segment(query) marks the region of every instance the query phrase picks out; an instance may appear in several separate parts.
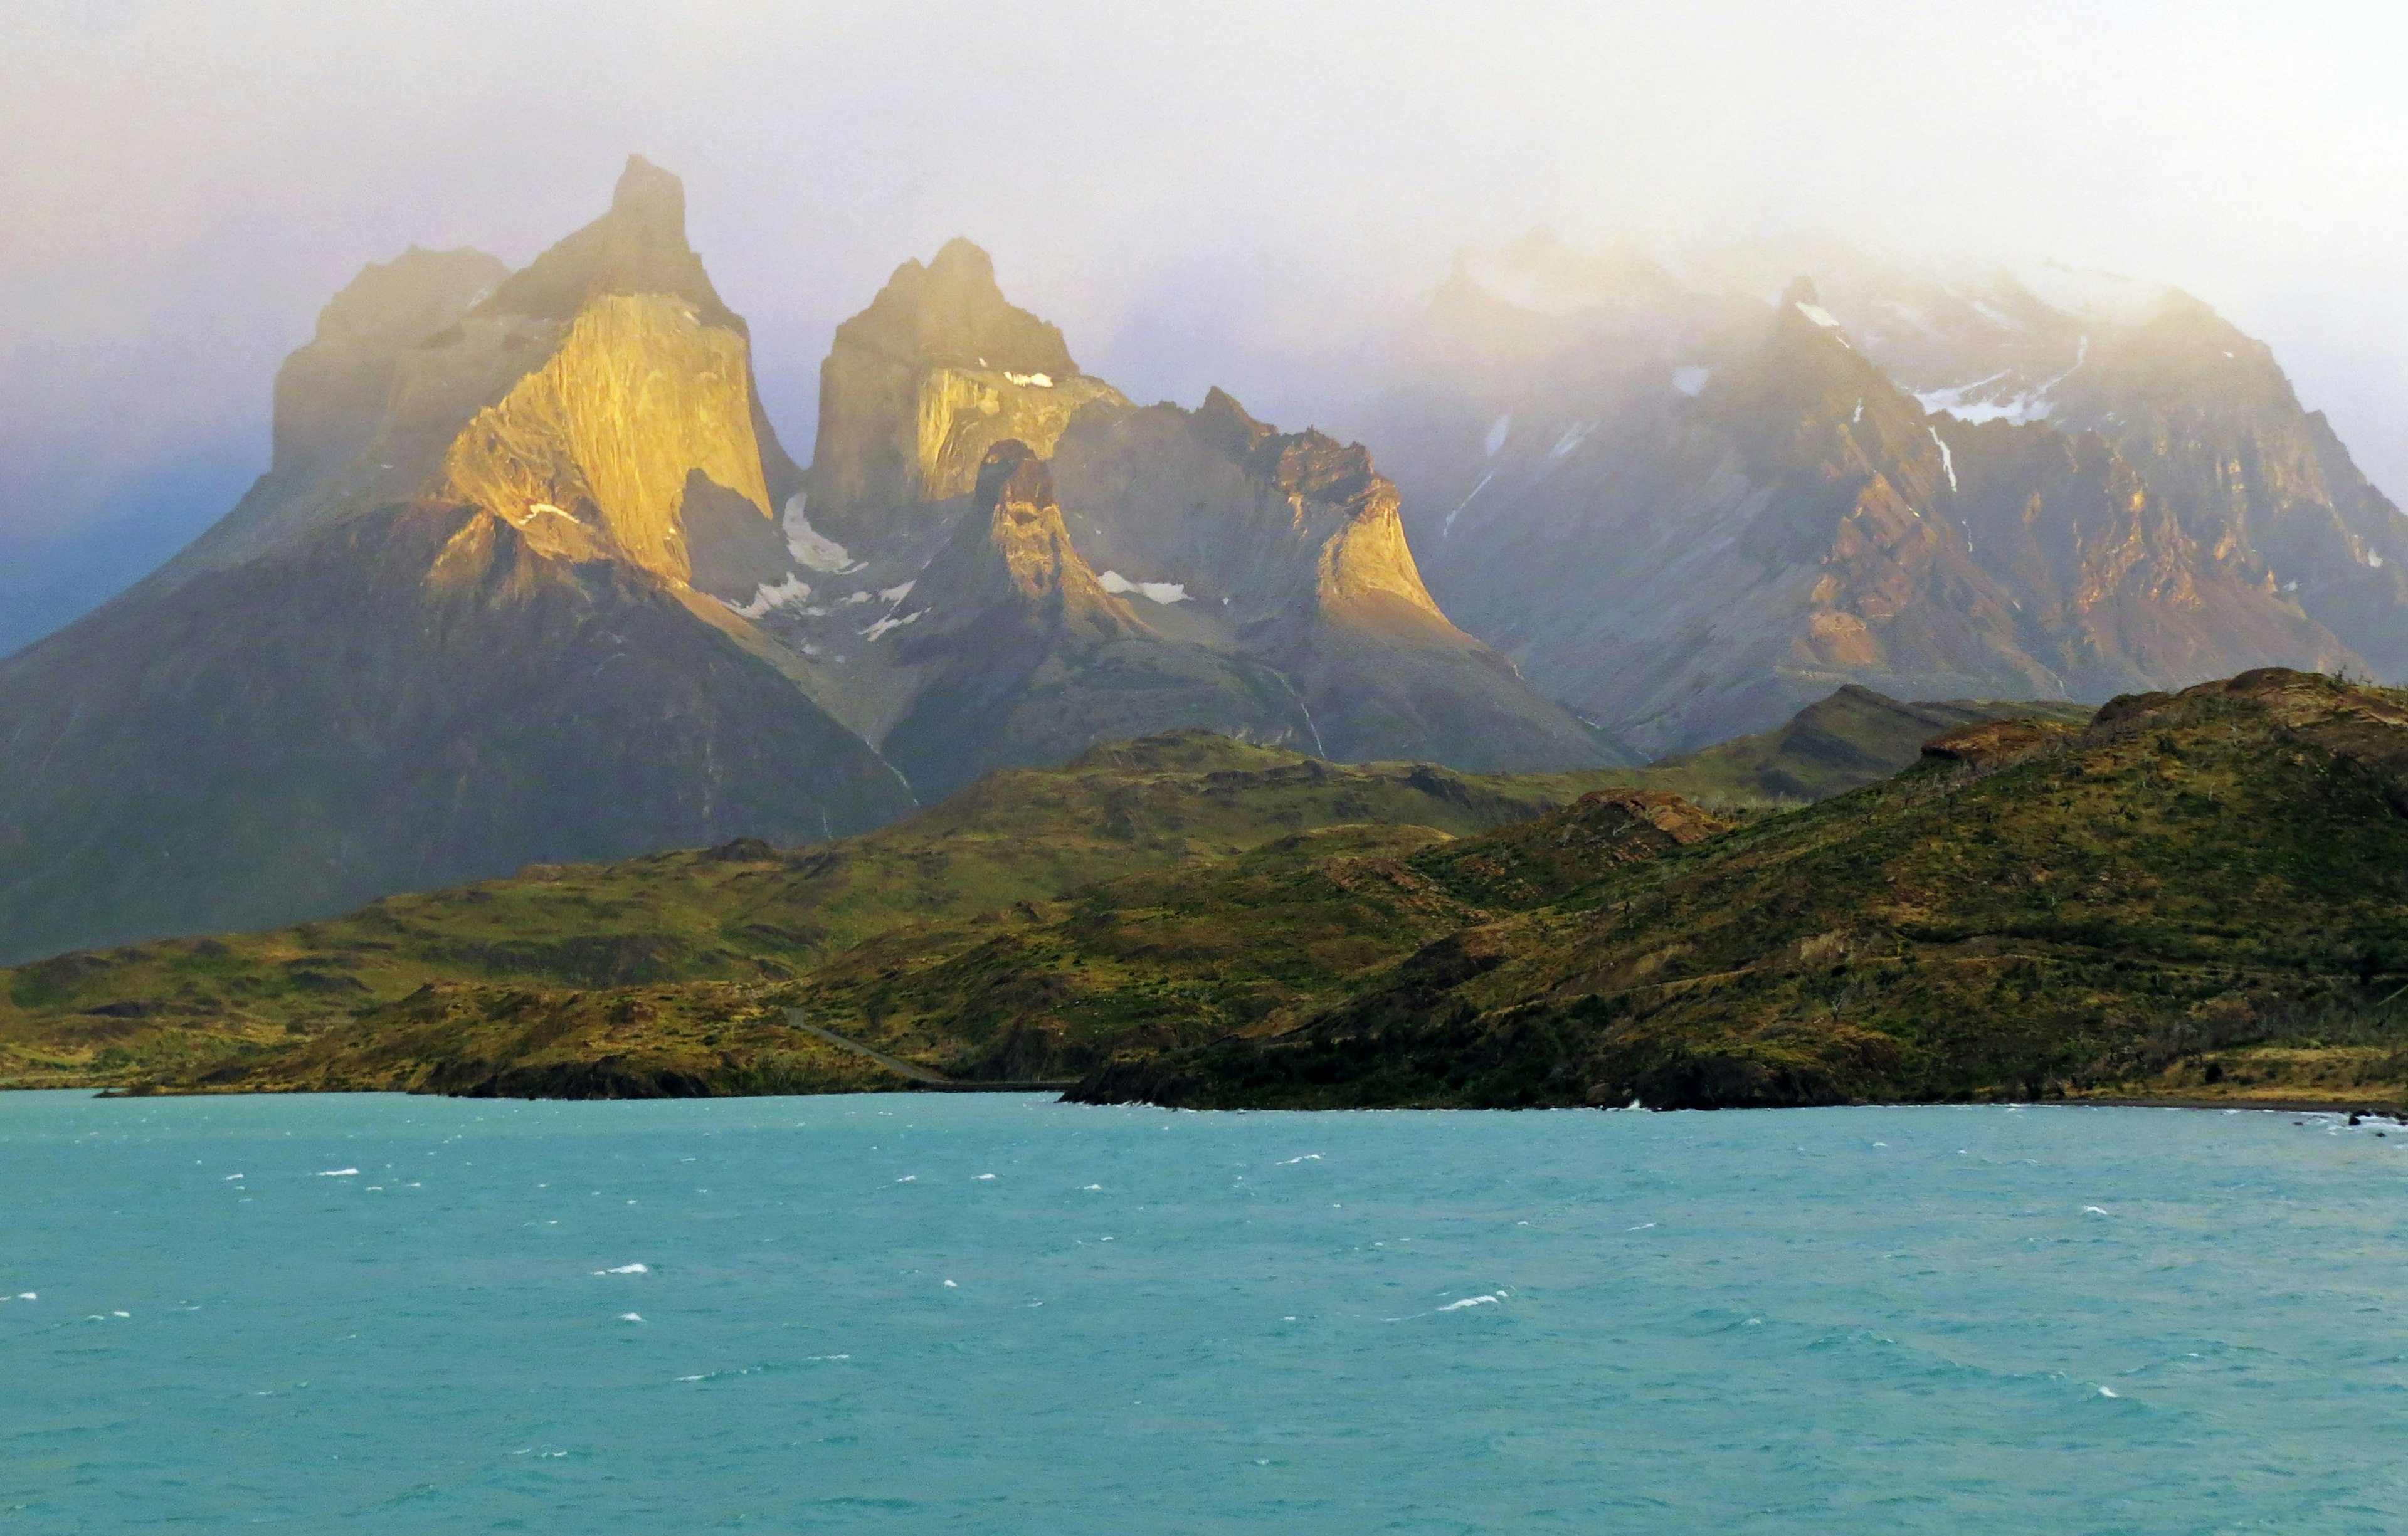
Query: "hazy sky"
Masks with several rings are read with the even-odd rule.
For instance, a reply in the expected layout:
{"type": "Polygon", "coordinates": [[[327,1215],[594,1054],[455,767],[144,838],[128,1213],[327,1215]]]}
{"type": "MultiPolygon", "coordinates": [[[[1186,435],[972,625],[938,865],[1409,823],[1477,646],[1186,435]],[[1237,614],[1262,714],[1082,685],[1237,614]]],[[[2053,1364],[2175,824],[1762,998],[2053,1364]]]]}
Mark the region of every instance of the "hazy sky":
{"type": "Polygon", "coordinates": [[[1708,237],[1816,226],[1897,249],[2102,266],[2189,288],[2266,340],[2386,490],[2408,488],[2408,26],[2391,6],[2062,4],[1046,4],[244,0],[0,2],[0,651],[15,647],[143,573],[224,510],[265,462],[269,382],[337,287],[408,245],[476,245],[518,263],[602,209],[624,155],[638,149],[685,177],[694,236],[727,302],[752,320],[770,413],[798,456],[808,456],[816,369],[831,331],[900,261],[965,233],[994,251],[1007,292],[1064,326],[1074,355],[1138,397],[1194,401],[1215,381],[1285,426],[1329,414],[1361,334],[1418,303],[1455,249],[1548,222],[1570,237],[1708,237]]]}

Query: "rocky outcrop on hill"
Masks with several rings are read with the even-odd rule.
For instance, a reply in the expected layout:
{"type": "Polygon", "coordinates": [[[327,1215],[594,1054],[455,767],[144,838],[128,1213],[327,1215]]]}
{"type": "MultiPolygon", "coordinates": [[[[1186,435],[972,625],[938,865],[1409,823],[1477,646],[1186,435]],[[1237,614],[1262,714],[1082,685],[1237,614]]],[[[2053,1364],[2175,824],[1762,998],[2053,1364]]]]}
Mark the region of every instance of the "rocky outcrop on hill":
{"type": "MultiPolygon", "coordinates": [[[[2276,668],[2183,690],[2114,701],[2082,732],[2022,722],[1965,726],[1940,738],[1921,766],[1846,797],[1616,864],[1594,858],[1518,912],[1489,912],[1380,970],[1364,969],[1303,1017],[1183,1049],[1114,1052],[1071,1097],[1226,1107],[1597,1105],[1698,1108],[2084,1096],[2400,1102],[2404,1077],[2393,1005],[2408,977],[2408,695],[2276,668]]],[[[1458,844],[1404,860],[1402,875],[1440,883],[1474,850],[1458,844]]],[[[1301,890],[1283,918],[1298,931],[1327,923],[1338,903],[1301,890]]],[[[1580,807],[1487,839],[1540,843],[1580,807]]]]}

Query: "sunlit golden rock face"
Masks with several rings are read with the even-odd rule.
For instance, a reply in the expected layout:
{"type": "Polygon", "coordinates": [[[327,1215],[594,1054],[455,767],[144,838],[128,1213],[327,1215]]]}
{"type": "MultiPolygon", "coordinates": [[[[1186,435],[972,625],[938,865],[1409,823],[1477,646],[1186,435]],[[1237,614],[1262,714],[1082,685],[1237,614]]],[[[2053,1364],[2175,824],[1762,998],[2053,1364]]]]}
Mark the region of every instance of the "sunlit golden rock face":
{"type": "Polygon", "coordinates": [[[867,309],[841,325],[823,370],[819,431],[810,476],[810,509],[814,525],[845,541],[865,541],[924,525],[926,505],[970,493],[987,450],[1005,441],[1018,441],[1048,457],[1072,417],[1087,404],[1123,399],[1109,384],[1080,373],[1056,328],[1009,304],[996,285],[990,258],[968,241],[953,240],[924,266],[916,260],[902,264],[867,309]]]}
{"type": "Polygon", "coordinates": [[[1450,622],[1425,588],[1399,517],[1398,493],[1363,448],[1313,431],[1282,434],[1216,389],[1200,407],[1090,408],[1063,436],[1054,462],[1071,531],[1091,564],[1128,581],[1182,592],[1155,621],[1260,658],[1289,681],[1310,714],[1314,749],[1340,761],[1431,758],[1455,766],[1566,768],[1595,764],[1600,749],[1573,718],[1530,690],[1502,658],[1450,622]]]}
{"type": "Polygon", "coordinates": [[[1120,401],[1119,392],[1100,380],[1082,376],[1053,380],[1046,386],[1019,382],[1004,372],[938,367],[927,370],[918,384],[916,449],[906,470],[904,491],[914,500],[937,501],[972,491],[987,450],[1007,440],[1023,443],[1039,455],[1049,455],[1070,420],[1082,406],[1098,400],[1120,401]]]}
{"type": "Polygon", "coordinates": [[[1400,522],[1397,490],[1374,469],[1368,451],[1312,431],[1283,434],[1253,418],[1231,396],[1215,388],[1196,412],[1170,405],[1091,413],[1062,442],[1056,467],[1093,562],[1129,574],[1181,582],[1195,600],[1238,626],[1353,623],[1421,630],[1474,646],[1444,618],[1425,587],[1400,522]]]}
{"type": "Polygon", "coordinates": [[[614,857],[744,835],[809,842],[889,821],[911,806],[910,789],[876,751],[815,699],[812,668],[738,610],[793,569],[771,496],[791,473],[759,413],[744,325],[720,303],[684,235],[677,178],[636,159],[607,213],[480,297],[500,264],[472,253],[411,257],[366,274],[336,304],[280,386],[277,465],[236,510],[162,576],[42,646],[0,662],[0,718],[25,724],[0,750],[0,953],[322,915],[395,891],[480,877],[530,862],[614,857]]]}
{"type": "Polygon", "coordinates": [[[688,299],[658,293],[597,295],[585,301],[550,361],[520,380],[499,403],[480,412],[452,443],[433,497],[480,506],[549,543],[548,525],[566,524],[601,533],[630,562],[681,583],[693,576],[693,563],[681,516],[695,476],[741,499],[766,522],[771,516],[753,415],[745,338],[730,329],[706,323],[688,299]]]}
{"type": "Polygon", "coordinates": [[[1048,463],[1025,444],[1009,440],[989,450],[982,459],[976,483],[979,506],[992,508],[984,522],[991,568],[1002,575],[1021,604],[1048,610],[1073,623],[1099,633],[1138,633],[1147,630],[1123,601],[1105,591],[1092,567],[1079,555],[1063,522],[1048,463]]]}

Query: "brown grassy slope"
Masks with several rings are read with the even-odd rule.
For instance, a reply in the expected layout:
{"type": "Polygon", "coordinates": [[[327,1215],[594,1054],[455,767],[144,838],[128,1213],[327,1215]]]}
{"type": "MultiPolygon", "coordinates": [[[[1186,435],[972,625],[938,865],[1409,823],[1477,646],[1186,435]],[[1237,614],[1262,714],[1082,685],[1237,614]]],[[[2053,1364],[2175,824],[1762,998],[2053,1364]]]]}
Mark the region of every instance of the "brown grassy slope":
{"type": "Polygon", "coordinates": [[[1893,780],[1610,872],[1570,897],[1477,930],[1484,963],[1417,974],[1416,960],[1273,1043],[1237,1042],[1100,1071],[1081,1091],[1090,1098],[1254,1105],[1620,1103],[1713,1106],[2070,1094],[2127,1097],[2248,1094],[2396,1102],[2408,1079],[2408,694],[2271,669],[2185,691],[2117,701],[2081,733],[1974,729],[1893,780]]]}
{"type": "Polygon", "coordinates": [[[1410,764],[1341,766],[1196,732],[1095,749],[1063,769],[998,773],[930,811],[867,835],[787,851],[755,841],[653,855],[609,865],[534,866],[509,879],[381,900],[342,918],[259,933],[165,941],[62,957],[0,973],[0,1080],[29,1087],[128,1083],[161,1074],[190,1076],[231,1050],[262,1049],[342,1024],[433,985],[496,984],[505,992],[785,981],[864,938],[900,925],[966,917],[1146,869],[1229,857],[1268,840],[1337,822],[1398,823],[1472,832],[1561,805],[1595,782],[1595,775],[1470,775],[1410,764]]]}

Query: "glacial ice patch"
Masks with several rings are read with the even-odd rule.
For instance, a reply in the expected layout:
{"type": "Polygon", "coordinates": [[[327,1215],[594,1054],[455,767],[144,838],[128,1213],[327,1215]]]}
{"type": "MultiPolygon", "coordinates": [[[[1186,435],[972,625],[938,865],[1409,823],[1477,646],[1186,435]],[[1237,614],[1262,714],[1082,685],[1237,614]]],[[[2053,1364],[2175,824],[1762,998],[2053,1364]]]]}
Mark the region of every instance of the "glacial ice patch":
{"type": "Polygon", "coordinates": [[[790,555],[802,566],[824,573],[838,573],[853,567],[853,563],[846,548],[812,529],[805,511],[807,497],[800,492],[787,500],[784,512],[784,524],[790,555]]]}
{"type": "Polygon", "coordinates": [[[1114,570],[1106,570],[1098,575],[1098,582],[1106,591],[1116,594],[1138,593],[1159,604],[1167,605],[1190,600],[1183,583],[1165,582],[1133,582],[1114,570]]]}
{"type": "Polygon", "coordinates": [[[797,575],[790,574],[778,584],[761,583],[751,602],[740,604],[729,604],[733,611],[747,619],[759,619],[776,608],[808,601],[812,590],[797,575]]]}

